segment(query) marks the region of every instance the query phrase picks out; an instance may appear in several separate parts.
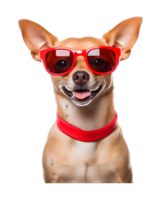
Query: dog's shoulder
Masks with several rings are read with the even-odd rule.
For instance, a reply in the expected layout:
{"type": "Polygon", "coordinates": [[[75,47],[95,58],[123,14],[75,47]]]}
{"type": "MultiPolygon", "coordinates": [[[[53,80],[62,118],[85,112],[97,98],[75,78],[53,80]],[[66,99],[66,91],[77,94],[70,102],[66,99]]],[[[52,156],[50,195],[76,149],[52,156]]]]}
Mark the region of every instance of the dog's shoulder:
{"type": "Polygon", "coordinates": [[[54,131],[55,123],[54,123],[50,130],[48,134],[48,136],[46,144],[44,148],[44,154],[47,150],[48,151],[54,147],[54,142],[56,145],[55,141],[56,137],[56,131],[54,131]]]}
{"type": "Polygon", "coordinates": [[[48,131],[48,137],[54,137],[56,134],[55,127],[56,129],[56,122],[54,121],[52,125],[50,127],[48,131]]]}

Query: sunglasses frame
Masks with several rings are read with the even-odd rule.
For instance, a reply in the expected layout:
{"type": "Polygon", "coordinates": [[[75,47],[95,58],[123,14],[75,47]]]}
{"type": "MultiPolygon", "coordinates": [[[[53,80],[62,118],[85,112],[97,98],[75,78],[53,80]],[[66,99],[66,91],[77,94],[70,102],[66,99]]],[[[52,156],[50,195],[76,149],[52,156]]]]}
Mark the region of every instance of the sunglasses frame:
{"type": "Polygon", "coordinates": [[[95,46],[97,47],[92,47],[88,49],[80,50],[76,50],[64,47],[59,47],[51,48],[40,51],[40,57],[42,60],[45,68],[47,72],[51,75],[58,76],[62,76],[70,73],[74,67],[76,60],[77,57],[79,56],[83,56],[87,65],[90,70],[91,71],[95,74],[102,75],[104,75],[112,73],[116,69],[118,64],[119,64],[120,59],[121,51],[119,48],[106,46],[95,46]],[[72,65],[68,71],[60,74],[56,74],[49,71],[46,64],[45,58],[47,53],[53,50],[68,50],[72,52],[73,56],[73,61],[72,65]],[[87,56],[90,51],[96,49],[107,49],[112,50],[115,54],[115,63],[114,67],[111,71],[107,72],[97,72],[92,69],[88,62],[87,56]]]}

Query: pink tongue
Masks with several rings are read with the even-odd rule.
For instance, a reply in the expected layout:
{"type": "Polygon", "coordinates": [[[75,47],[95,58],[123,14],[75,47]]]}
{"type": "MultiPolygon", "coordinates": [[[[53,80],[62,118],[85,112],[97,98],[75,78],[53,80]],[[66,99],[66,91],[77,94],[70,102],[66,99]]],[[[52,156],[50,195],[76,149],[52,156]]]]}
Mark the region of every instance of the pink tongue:
{"type": "Polygon", "coordinates": [[[90,95],[90,91],[84,92],[77,92],[73,91],[73,95],[77,98],[79,99],[83,99],[89,96],[90,95]]]}

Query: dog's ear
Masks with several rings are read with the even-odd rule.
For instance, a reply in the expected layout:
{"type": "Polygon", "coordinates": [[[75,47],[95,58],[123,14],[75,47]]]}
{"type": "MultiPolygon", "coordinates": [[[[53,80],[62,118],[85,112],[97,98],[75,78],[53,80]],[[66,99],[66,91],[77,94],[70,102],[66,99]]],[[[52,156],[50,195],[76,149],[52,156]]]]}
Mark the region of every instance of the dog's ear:
{"type": "Polygon", "coordinates": [[[40,56],[40,51],[49,48],[54,47],[55,43],[58,41],[57,37],[56,37],[43,28],[43,27],[36,23],[29,20],[21,19],[23,20],[19,20],[19,26],[21,30],[24,41],[28,48],[30,49],[32,57],[36,60],[39,61],[41,61],[40,56]]]}
{"type": "Polygon", "coordinates": [[[121,60],[126,59],[128,58],[131,52],[131,48],[133,47],[138,37],[140,28],[142,22],[142,18],[140,17],[134,17],[129,19],[128,19],[120,23],[110,31],[103,35],[103,38],[109,47],[110,46],[117,47],[121,49],[121,60]]]}

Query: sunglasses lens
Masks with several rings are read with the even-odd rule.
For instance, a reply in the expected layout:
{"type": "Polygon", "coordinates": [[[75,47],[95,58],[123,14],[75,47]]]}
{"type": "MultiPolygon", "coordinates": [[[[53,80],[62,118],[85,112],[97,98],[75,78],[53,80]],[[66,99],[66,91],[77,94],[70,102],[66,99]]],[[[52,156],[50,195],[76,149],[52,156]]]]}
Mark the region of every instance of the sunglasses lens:
{"type": "Polygon", "coordinates": [[[113,51],[109,49],[97,48],[98,49],[94,49],[88,52],[87,59],[90,66],[93,70],[97,72],[104,73],[110,72],[114,69],[115,65],[115,55],[114,51],[113,51]]]}
{"type": "Polygon", "coordinates": [[[66,72],[69,71],[73,63],[73,53],[71,51],[63,49],[59,49],[57,50],[53,50],[47,53],[45,59],[46,65],[49,72],[56,74],[61,74],[66,72]]]}

